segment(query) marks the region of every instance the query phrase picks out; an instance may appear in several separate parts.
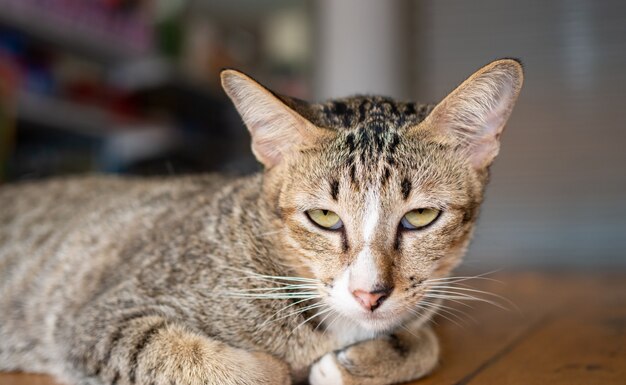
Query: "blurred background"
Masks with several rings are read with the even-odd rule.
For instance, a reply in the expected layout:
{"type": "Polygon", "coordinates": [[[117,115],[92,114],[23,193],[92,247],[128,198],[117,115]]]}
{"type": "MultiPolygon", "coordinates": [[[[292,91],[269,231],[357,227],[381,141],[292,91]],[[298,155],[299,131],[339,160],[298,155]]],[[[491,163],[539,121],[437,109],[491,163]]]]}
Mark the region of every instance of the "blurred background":
{"type": "Polygon", "coordinates": [[[526,83],[507,129],[467,265],[482,268],[536,267],[601,268],[626,265],[626,2],[617,0],[502,1],[317,0],[0,0],[0,183],[88,172],[164,175],[211,171],[249,173],[259,169],[250,152],[248,133],[218,85],[219,69],[230,66],[245,71],[279,92],[314,100],[360,93],[376,93],[428,102],[438,101],[476,69],[497,57],[519,57],[526,66],[526,83]]]}

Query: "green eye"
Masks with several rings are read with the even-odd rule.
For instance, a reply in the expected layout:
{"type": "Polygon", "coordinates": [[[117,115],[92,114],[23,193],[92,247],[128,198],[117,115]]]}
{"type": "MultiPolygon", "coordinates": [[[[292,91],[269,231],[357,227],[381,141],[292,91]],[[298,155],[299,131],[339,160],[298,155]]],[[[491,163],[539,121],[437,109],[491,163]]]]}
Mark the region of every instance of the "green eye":
{"type": "Polygon", "coordinates": [[[343,225],[342,221],[336,213],[332,211],[328,210],[318,209],[310,210],[306,212],[309,217],[313,222],[322,227],[328,229],[335,230],[340,229],[343,225]]]}
{"type": "Polygon", "coordinates": [[[432,223],[440,214],[440,210],[432,208],[421,208],[407,212],[401,221],[401,225],[406,229],[410,229],[413,230],[422,228],[432,223]]]}

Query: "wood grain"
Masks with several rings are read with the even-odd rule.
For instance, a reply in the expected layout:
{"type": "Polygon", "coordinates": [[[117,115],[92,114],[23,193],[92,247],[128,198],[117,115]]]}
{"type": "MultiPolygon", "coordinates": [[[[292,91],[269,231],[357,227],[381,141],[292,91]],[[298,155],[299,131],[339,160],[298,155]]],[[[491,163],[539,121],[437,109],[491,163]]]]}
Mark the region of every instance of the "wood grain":
{"type": "Polygon", "coordinates": [[[0,373],[0,384],[3,385],[61,385],[55,381],[50,377],[45,375],[32,374],[18,373],[0,373]]]}
{"type": "Polygon", "coordinates": [[[558,295],[553,302],[549,296],[545,300],[552,302],[550,307],[545,310],[537,324],[531,326],[529,332],[521,339],[512,344],[506,353],[496,357],[488,366],[470,378],[456,384],[509,384],[513,385],[532,384],[582,385],[597,384],[626,384],[626,288],[623,276],[620,281],[612,277],[606,277],[602,280],[571,279],[564,282],[559,289],[566,289],[566,296],[558,295]]]}
{"type": "MultiPolygon", "coordinates": [[[[494,275],[498,281],[480,280],[471,283],[472,287],[501,295],[511,300],[520,310],[505,311],[488,304],[474,305],[470,308],[456,303],[447,303],[459,317],[447,313],[435,319],[437,331],[441,338],[443,353],[439,368],[429,377],[411,384],[416,385],[522,385],[535,384],[576,385],[620,385],[626,383],[626,273],[520,273],[494,275]]],[[[0,385],[58,385],[49,376],[9,373],[0,375],[0,385]]]]}
{"type": "Polygon", "coordinates": [[[442,322],[438,330],[444,349],[439,369],[428,378],[412,383],[422,385],[478,385],[527,384],[609,385],[626,383],[626,276],[622,274],[552,274],[520,273],[512,275],[502,275],[498,277],[504,284],[500,287],[493,283],[480,285],[481,289],[504,295],[518,305],[520,312],[507,313],[485,305],[471,312],[478,322],[470,327],[460,328],[449,322],[442,322]]]}

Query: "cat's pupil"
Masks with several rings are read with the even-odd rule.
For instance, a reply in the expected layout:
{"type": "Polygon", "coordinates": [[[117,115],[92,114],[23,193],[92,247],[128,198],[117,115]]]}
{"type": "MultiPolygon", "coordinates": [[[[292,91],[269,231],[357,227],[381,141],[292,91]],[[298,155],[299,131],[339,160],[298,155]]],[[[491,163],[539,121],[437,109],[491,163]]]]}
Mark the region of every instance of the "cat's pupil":
{"type": "Polygon", "coordinates": [[[420,214],[423,214],[424,210],[425,209],[419,209],[416,211],[420,214]]]}
{"type": "Polygon", "coordinates": [[[324,216],[327,216],[328,215],[328,211],[330,210],[322,210],[324,216]]]}

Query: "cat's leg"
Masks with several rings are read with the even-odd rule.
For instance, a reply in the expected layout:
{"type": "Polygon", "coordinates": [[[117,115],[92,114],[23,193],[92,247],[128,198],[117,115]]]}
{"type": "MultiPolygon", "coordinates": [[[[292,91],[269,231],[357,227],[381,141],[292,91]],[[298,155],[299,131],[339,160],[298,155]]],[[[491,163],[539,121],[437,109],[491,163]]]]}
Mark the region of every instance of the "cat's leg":
{"type": "Polygon", "coordinates": [[[265,353],[256,353],[238,349],[195,332],[182,325],[168,321],[158,316],[144,316],[118,323],[115,327],[108,327],[108,333],[97,336],[96,331],[91,335],[76,333],[64,358],[65,368],[59,375],[70,383],[81,384],[100,384],[123,385],[129,384],[172,385],[234,385],[275,384],[286,385],[291,383],[289,368],[285,363],[265,353]]]}
{"type": "Polygon", "coordinates": [[[310,385],[385,385],[399,383],[417,379],[426,375],[432,371],[437,364],[439,352],[438,340],[429,326],[423,326],[415,330],[401,330],[389,336],[385,336],[351,345],[344,349],[328,353],[312,366],[309,377],[310,385]]]}

